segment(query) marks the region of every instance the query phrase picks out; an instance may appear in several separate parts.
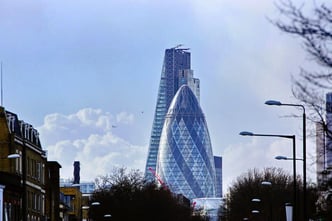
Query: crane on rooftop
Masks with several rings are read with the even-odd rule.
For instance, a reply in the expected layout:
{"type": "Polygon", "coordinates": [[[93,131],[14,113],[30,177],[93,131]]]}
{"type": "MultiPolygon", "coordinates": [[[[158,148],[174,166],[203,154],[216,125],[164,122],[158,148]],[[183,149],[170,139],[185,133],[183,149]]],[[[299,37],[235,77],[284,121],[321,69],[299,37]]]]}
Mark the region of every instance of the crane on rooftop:
{"type": "Polygon", "coordinates": [[[183,46],[183,44],[179,44],[174,47],[173,48],[173,49],[186,50],[190,50],[190,48],[179,48],[183,46]]]}

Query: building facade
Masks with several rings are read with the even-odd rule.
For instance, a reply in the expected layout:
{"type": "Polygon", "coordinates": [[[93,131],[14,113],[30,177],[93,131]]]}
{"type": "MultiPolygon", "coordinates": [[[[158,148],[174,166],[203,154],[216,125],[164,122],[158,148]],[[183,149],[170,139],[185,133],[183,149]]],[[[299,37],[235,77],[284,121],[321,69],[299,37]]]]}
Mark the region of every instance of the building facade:
{"type": "Polygon", "coordinates": [[[0,184],[3,194],[0,200],[1,204],[1,216],[5,219],[14,221],[19,220],[35,221],[40,220],[58,220],[56,215],[52,218],[49,210],[47,210],[47,202],[57,202],[59,191],[59,182],[55,179],[48,179],[49,169],[52,170],[52,175],[59,176],[59,164],[53,168],[53,164],[48,164],[46,154],[41,145],[38,132],[32,125],[19,119],[17,115],[11,112],[7,111],[0,106],[0,184]],[[9,160],[6,156],[15,154],[17,157],[9,160]],[[56,196],[51,201],[48,197],[51,195],[56,196]],[[51,185],[54,188],[46,188],[51,185]]]}
{"type": "Polygon", "coordinates": [[[205,117],[201,109],[196,97],[188,85],[182,85],[174,97],[166,115],[161,137],[157,161],[157,168],[156,172],[172,192],[182,194],[189,199],[205,197],[215,197],[216,191],[216,176],[215,165],[210,138],[205,117]]]}
{"type": "Polygon", "coordinates": [[[63,186],[65,187],[60,187],[60,191],[62,196],[62,201],[63,203],[66,207],[66,212],[67,220],[65,221],[71,221],[82,220],[82,194],[80,190],[79,186],[63,186]]]}
{"type": "Polygon", "coordinates": [[[217,197],[221,198],[223,196],[222,185],[222,157],[218,156],[214,156],[215,169],[216,173],[216,192],[215,197],[217,197]]]}
{"type": "Polygon", "coordinates": [[[145,178],[149,181],[157,181],[162,185],[167,184],[173,192],[181,194],[190,199],[200,197],[221,197],[222,193],[222,162],[221,157],[213,158],[211,143],[205,118],[200,106],[200,79],[194,78],[194,74],[191,68],[190,53],[187,48],[181,48],[181,45],[173,48],[167,49],[165,51],[154,118],[153,122],[145,171],[145,178]],[[187,106],[183,107],[188,113],[181,112],[179,104],[187,106]],[[182,119],[182,124],[178,119],[182,119]]]}
{"type": "Polygon", "coordinates": [[[327,132],[326,141],[326,167],[330,169],[332,169],[332,92],[326,94],[326,122],[328,130],[327,132]]]}
{"type": "Polygon", "coordinates": [[[61,220],[60,215],[60,207],[61,207],[60,202],[60,190],[59,186],[60,180],[60,175],[59,171],[61,167],[61,166],[58,162],[54,161],[48,161],[46,165],[47,170],[46,171],[46,184],[47,182],[46,189],[46,214],[48,214],[49,221],[50,220],[55,221],[59,221],[61,220]],[[55,205],[59,205],[59,206],[55,206],[55,205]]]}
{"type": "Polygon", "coordinates": [[[199,79],[193,77],[193,72],[191,69],[191,65],[190,52],[188,52],[188,49],[176,47],[170,49],[166,49],[165,52],[161,74],[160,82],[158,91],[157,100],[154,117],[150,139],[149,147],[145,170],[145,178],[151,181],[155,179],[155,175],[151,172],[156,170],[158,152],[161,133],[165,118],[167,112],[171,102],[176,93],[182,84],[188,84],[192,88],[199,101],[200,88],[199,79]]]}
{"type": "Polygon", "coordinates": [[[329,181],[332,185],[332,92],[326,94],[326,127],[321,123],[316,123],[316,158],[317,182],[318,186],[322,188],[326,188],[329,181]]]}

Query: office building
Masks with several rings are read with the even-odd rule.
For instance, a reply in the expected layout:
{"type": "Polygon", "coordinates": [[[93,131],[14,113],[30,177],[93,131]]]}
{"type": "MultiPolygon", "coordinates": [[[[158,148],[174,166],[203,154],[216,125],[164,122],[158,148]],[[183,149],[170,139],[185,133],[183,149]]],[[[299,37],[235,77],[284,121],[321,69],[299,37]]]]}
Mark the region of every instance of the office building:
{"type": "Polygon", "coordinates": [[[316,173],[317,183],[318,187],[322,187],[325,186],[326,188],[327,181],[326,172],[325,174],[326,169],[325,148],[325,135],[324,131],[323,126],[320,122],[317,122],[316,125],[316,169],[317,175],[316,173]]]}
{"type": "Polygon", "coordinates": [[[215,196],[221,198],[223,193],[222,190],[222,157],[218,156],[214,156],[215,169],[216,173],[216,192],[215,196]]]}
{"type": "Polygon", "coordinates": [[[151,181],[155,179],[155,175],[153,171],[156,171],[157,157],[161,133],[167,111],[174,96],[182,84],[186,84],[190,87],[196,96],[199,102],[200,90],[200,85],[199,79],[193,77],[193,72],[191,69],[190,57],[190,53],[187,48],[174,47],[176,48],[166,49],[162,67],[161,75],[157,99],[149,146],[147,161],[146,160],[145,177],[146,179],[151,181]]]}
{"type": "Polygon", "coordinates": [[[194,73],[191,68],[190,53],[188,48],[182,48],[179,46],[167,49],[166,48],[163,62],[155,112],[154,116],[145,171],[145,180],[158,182],[162,185],[166,184],[174,193],[181,194],[190,199],[201,197],[221,197],[222,193],[222,157],[213,157],[210,137],[204,115],[200,106],[200,80],[194,77],[194,73]]]}
{"type": "Polygon", "coordinates": [[[167,186],[171,191],[178,194],[182,194],[189,199],[205,197],[215,197],[216,189],[216,176],[215,165],[210,138],[205,117],[196,97],[188,85],[182,85],[174,97],[172,102],[165,117],[165,121],[161,135],[157,163],[157,173],[160,178],[167,186]]]}
{"type": "Polygon", "coordinates": [[[328,132],[327,130],[326,143],[326,167],[332,169],[332,92],[326,94],[326,121],[328,132]]]}
{"type": "Polygon", "coordinates": [[[318,187],[323,188],[327,188],[328,182],[332,182],[332,92],[326,94],[326,127],[320,122],[316,123],[316,159],[317,181],[318,187]]]}

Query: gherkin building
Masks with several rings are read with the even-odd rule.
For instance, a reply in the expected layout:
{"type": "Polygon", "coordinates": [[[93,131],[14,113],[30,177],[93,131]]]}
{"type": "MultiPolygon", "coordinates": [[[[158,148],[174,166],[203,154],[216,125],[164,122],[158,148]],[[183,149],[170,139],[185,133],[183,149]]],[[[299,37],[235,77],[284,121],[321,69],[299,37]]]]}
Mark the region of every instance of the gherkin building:
{"type": "Polygon", "coordinates": [[[211,143],[206,121],[203,113],[196,96],[188,86],[184,83],[179,89],[175,95],[168,109],[161,134],[157,162],[157,167],[156,171],[159,176],[172,192],[182,194],[189,199],[204,197],[214,197],[216,189],[216,177],[214,161],[211,143]]]}

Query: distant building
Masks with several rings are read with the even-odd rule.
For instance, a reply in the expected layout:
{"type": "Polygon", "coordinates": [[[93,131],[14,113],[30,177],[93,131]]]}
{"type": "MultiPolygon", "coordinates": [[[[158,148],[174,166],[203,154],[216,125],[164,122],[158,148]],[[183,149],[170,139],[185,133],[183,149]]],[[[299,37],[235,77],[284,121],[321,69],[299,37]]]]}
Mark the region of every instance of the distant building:
{"type": "Polygon", "coordinates": [[[326,122],[328,130],[328,134],[326,137],[326,167],[330,169],[332,169],[332,92],[326,94],[326,122]]]}
{"type": "Polygon", "coordinates": [[[199,101],[200,91],[200,85],[199,79],[193,77],[193,71],[191,70],[190,57],[190,53],[187,49],[176,47],[170,49],[166,49],[163,63],[158,93],[157,100],[151,134],[149,147],[145,171],[145,178],[150,181],[155,179],[154,175],[150,172],[156,170],[157,160],[157,154],[158,154],[160,138],[166,114],[173,98],[181,85],[185,84],[189,85],[199,101]]]}
{"type": "Polygon", "coordinates": [[[46,181],[49,185],[46,185],[46,214],[48,214],[49,220],[54,221],[58,221],[60,220],[60,191],[59,184],[60,176],[59,171],[61,167],[61,166],[58,162],[54,161],[49,161],[47,162],[46,171],[46,181]],[[55,206],[55,205],[59,205],[59,206],[55,206]]]}
{"type": "Polygon", "coordinates": [[[222,187],[223,187],[222,182],[223,184],[222,175],[222,157],[216,156],[214,156],[215,169],[216,173],[216,192],[215,197],[221,197],[223,196],[222,187]]]}
{"type": "Polygon", "coordinates": [[[216,176],[215,165],[210,138],[205,118],[196,97],[187,85],[182,85],[176,94],[167,112],[160,140],[157,165],[157,173],[160,177],[168,186],[172,192],[182,194],[189,199],[205,197],[215,197],[216,189],[216,176]]]}
{"type": "Polygon", "coordinates": [[[60,184],[62,199],[62,203],[61,205],[62,211],[61,215],[64,217],[68,217],[67,220],[69,221],[80,220],[84,220],[82,221],[88,220],[88,210],[91,196],[95,189],[95,185],[94,182],[80,182],[80,161],[75,161],[73,165],[74,166],[73,179],[61,179],[60,184]],[[79,211],[75,208],[81,208],[79,211]]]}
{"type": "Polygon", "coordinates": [[[145,170],[145,178],[149,181],[157,181],[162,185],[166,184],[172,191],[178,194],[182,194],[189,199],[201,197],[213,197],[222,195],[222,166],[221,157],[216,159],[216,163],[213,156],[210,138],[205,117],[200,106],[200,80],[194,77],[193,70],[191,70],[191,55],[188,48],[182,48],[180,44],[179,46],[165,50],[164,58],[158,92],[157,100],[145,170]]]}
{"type": "Polygon", "coordinates": [[[60,187],[60,191],[62,196],[62,201],[66,208],[66,216],[68,216],[68,221],[71,221],[82,220],[82,194],[80,191],[79,187],[75,186],[63,186],[65,187],[60,187]]]}
{"type": "Polygon", "coordinates": [[[325,189],[330,181],[332,185],[332,92],[326,94],[326,127],[325,129],[322,123],[316,123],[316,158],[317,182],[318,186],[325,189]]]}
{"type": "Polygon", "coordinates": [[[219,221],[222,215],[223,203],[223,202],[222,198],[196,198],[192,200],[193,202],[193,215],[194,215],[206,218],[206,220],[213,221],[219,221]]]}

